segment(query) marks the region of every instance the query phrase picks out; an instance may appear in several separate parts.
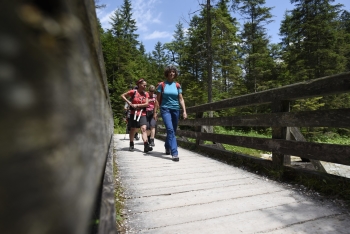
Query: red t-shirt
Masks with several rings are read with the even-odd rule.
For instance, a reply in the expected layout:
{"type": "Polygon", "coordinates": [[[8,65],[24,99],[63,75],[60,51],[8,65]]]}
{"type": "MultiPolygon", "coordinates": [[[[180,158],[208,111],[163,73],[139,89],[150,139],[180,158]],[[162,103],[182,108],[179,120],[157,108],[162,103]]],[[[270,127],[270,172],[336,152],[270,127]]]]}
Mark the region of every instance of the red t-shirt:
{"type": "MultiPolygon", "coordinates": [[[[133,101],[132,99],[132,104],[142,104],[146,103],[146,98],[149,98],[149,94],[146,92],[140,93],[136,90],[131,90],[128,92],[128,96],[133,97],[134,95],[133,101]],[[135,96],[134,94],[135,92],[135,96]]],[[[147,108],[138,108],[137,111],[137,115],[139,115],[141,109],[143,109],[141,116],[146,116],[146,112],[145,109],[147,108]]],[[[131,109],[131,115],[134,115],[135,111],[134,109],[131,109]]]]}
{"type": "Polygon", "coordinates": [[[150,111],[154,110],[155,106],[155,103],[157,96],[156,94],[151,95],[153,96],[149,96],[149,105],[146,109],[146,111],[150,111]]]}

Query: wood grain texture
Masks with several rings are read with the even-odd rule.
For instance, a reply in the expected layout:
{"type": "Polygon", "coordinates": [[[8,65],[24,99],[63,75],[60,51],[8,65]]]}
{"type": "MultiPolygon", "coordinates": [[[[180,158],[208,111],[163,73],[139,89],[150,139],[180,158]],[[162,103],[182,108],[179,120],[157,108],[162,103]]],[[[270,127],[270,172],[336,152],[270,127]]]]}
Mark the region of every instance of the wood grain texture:
{"type": "MultiPolygon", "coordinates": [[[[102,187],[102,191],[100,208],[100,212],[98,230],[98,234],[113,234],[117,233],[116,220],[115,197],[115,181],[113,170],[113,148],[114,147],[110,147],[108,154],[105,170],[102,187]]],[[[110,145],[113,146],[114,142],[113,141],[113,137],[112,135],[110,145]]]]}
{"type": "Polygon", "coordinates": [[[326,127],[324,126],[333,127],[343,127],[345,128],[350,127],[350,109],[336,109],[334,110],[321,110],[313,111],[291,112],[283,112],[263,114],[256,114],[241,116],[218,117],[216,118],[201,118],[181,120],[179,121],[179,125],[186,126],[247,126],[260,126],[283,127],[289,126],[290,127],[326,127]]]}
{"type": "Polygon", "coordinates": [[[300,142],[288,140],[248,137],[218,134],[202,133],[197,132],[185,131],[178,130],[176,135],[197,139],[216,142],[220,143],[233,145],[267,151],[271,152],[275,152],[281,154],[292,155],[306,158],[342,164],[346,165],[350,165],[350,160],[348,156],[350,153],[350,146],[344,145],[325,144],[308,142],[300,142]]]}
{"type": "Polygon", "coordinates": [[[93,1],[76,0],[68,1],[34,1],[25,3],[19,0],[14,0],[1,3],[0,28],[1,33],[0,48],[1,68],[0,103],[2,108],[0,118],[0,147],[1,151],[0,162],[0,234],[43,233],[78,233],[87,233],[91,220],[97,193],[100,188],[106,160],[110,145],[110,138],[113,133],[113,122],[101,52],[99,45],[97,24],[93,1]]]}
{"type": "Polygon", "coordinates": [[[348,73],[344,73],[303,82],[290,85],[282,87],[250,94],[240,96],[211,103],[186,108],[187,113],[205,112],[224,109],[230,108],[264,104],[271,103],[277,100],[292,100],[323,96],[345,93],[349,92],[350,86],[350,72],[346,72],[348,73]]]}

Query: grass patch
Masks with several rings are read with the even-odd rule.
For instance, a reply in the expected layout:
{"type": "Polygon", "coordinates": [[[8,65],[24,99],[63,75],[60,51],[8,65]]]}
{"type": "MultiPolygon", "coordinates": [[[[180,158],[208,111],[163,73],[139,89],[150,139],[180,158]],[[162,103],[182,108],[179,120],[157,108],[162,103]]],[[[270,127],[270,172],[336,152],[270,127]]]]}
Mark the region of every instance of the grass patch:
{"type": "Polygon", "coordinates": [[[333,135],[330,136],[326,134],[324,135],[319,136],[316,138],[312,138],[311,140],[312,142],[321,143],[333,144],[344,145],[350,145],[350,138],[349,136],[345,136],[333,135]]]}
{"type": "Polygon", "coordinates": [[[114,128],[114,134],[125,134],[126,130],[126,125],[115,125],[114,128]]]}
{"type": "MultiPolygon", "coordinates": [[[[272,138],[271,134],[263,134],[256,131],[251,131],[247,132],[239,130],[228,130],[222,127],[215,127],[213,131],[217,134],[229,135],[242,136],[248,137],[265,138],[272,138]]],[[[258,150],[250,148],[241,147],[233,145],[223,144],[224,148],[229,151],[241,154],[244,154],[256,157],[261,157],[261,154],[271,154],[271,152],[261,151],[263,150],[258,150]]],[[[205,142],[205,144],[211,144],[211,142],[205,142]]]]}
{"type": "Polygon", "coordinates": [[[116,224],[118,228],[118,230],[122,233],[124,233],[124,222],[125,220],[123,216],[124,205],[125,199],[124,194],[124,190],[120,183],[119,176],[118,167],[115,160],[116,154],[115,149],[113,149],[113,171],[115,182],[115,190],[114,188],[115,196],[115,200],[116,220],[116,224]]]}
{"type": "Polygon", "coordinates": [[[249,155],[252,156],[257,157],[261,157],[261,154],[272,154],[269,152],[264,151],[248,148],[240,147],[231,145],[223,144],[223,145],[225,149],[236,153],[249,155]]]}
{"type": "MultiPolygon", "coordinates": [[[[346,135],[340,135],[336,133],[332,132],[328,132],[324,134],[321,133],[311,137],[306,137],[307,141],[309,142],[322,143],[331,144],[346,145],[350,145],[350,137],[346,135]]],[[[214,129],[214,133],[218,134],[229,135],[241,136],[250,137],[261,138],[265,138],[272,139],[271,131],[266,131],[265,133],[261,133],[257,131],[252,131],[246,132],[248,131],[234,130],[228,130],[223,127],[215,126],[214,129]]],[[[251,155],[249,156],[261,157],[261,154],[271,154],[271,152],[242,147],[227,144],[223,144],[224,148],[227,150],[237,153],[251,155]]],[[[190,142],[194,143],[197,139],[189,139],[190,142]]],[[[209,141],[205,141],[204,144],[213,144],[209,141]]]]}

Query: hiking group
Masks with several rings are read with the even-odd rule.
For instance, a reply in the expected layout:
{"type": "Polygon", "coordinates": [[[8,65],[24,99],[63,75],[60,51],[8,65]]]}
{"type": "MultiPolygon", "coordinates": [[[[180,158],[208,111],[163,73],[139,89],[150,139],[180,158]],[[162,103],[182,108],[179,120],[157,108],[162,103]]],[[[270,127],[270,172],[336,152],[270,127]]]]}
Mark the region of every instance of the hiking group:
{"type": "Polygon", "coordinates": [[[153,150],[155,133],[156,122],[158,117],[157,114],[159,109],[166,129],[165,152],[167,155],[171,155],[173,161],[179,161],[179,157],[177,148],[176,131],[180,115],[180,105],[183,111],[183,118],[186,119],[187,117],[185,102],[183,98],[181,85],[174,80],[178,76],[178,72],[175,66],[171,65],[165,68],[164,73],[166,80],[159,83],[156,88],[151,84],[148,92],[146,92],[147,82],[143,79],[138,80],[135,89],[129,91],[121,95],[121,96],[129,106],[128,126],[130,127],[129,135],[130,143],[129,150],[134,152],[134,137],[139,128],[141,129],[141,134],[144,145],[144,152],[146,153],[153,150]],[[157,90],[157,96],[155,93],[157,90]]]}

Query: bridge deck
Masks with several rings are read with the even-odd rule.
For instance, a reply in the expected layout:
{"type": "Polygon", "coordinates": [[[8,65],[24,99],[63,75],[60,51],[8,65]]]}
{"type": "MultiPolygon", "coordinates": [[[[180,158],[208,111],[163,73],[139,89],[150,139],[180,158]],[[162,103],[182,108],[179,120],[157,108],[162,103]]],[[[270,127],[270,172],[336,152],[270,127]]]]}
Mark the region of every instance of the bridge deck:
{"type": "Polygon", "coordinates": [[[129,137],[119,134],[114,137],[116,152],[116,159],[120,175],[120,179],[125,191],[126,198],[125,203],[126,207],[125,214],[127,221],[126,225],[128,233],[219,233],[339,233],[349,233],[350,227],[350,216],[344,208],[325,199],[318,199],[309,196],[304,192],[290,186],[269,180],[263,177],[217,161],[185,149],[179,148],[180,162],[172,162],[170,156],[164,154],[164,142],[155,139],[156,146],[152,152],[144,155],[142,141],[135,141],[135,152],[128,152],[129,137]]]}

